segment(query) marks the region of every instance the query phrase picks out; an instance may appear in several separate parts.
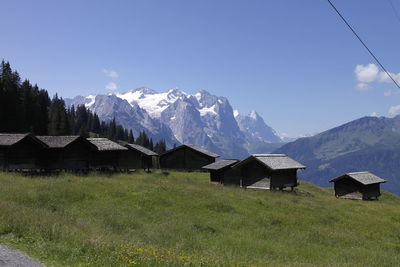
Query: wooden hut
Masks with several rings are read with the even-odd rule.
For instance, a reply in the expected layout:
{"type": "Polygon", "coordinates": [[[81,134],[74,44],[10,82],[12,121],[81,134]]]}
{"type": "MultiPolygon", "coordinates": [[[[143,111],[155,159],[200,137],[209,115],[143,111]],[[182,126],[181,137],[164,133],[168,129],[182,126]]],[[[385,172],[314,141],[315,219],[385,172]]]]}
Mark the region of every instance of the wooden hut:
{"type": "Polygon", "coordinates": [[[167,151],[160,156],[160,165],[162,169],[167,169],[186,170],[190,171],[195,170],[202,170],[202,167],[208,164],[215,162],[215,159],[220,156],[216,154],[195,146],[193,145],[184,144],[177,147],[167,151]]]}
{"type": "Polygon", "coordinates": [[[85,138],[78,136],[38,136],[36,137],[48,146],[48,147],[44,152],[41,159],[41,165],[43,169],[50,170],[82,171],[87,171],[89,168],[89,162],[92,151],[94,151],[96,147],[89,142],[85,138]]]}
{"type": "Polygon", "coordinates": [[[202,167],[204,169],[208,170],[210,173],[210,182],[216,184],[224,184],[225,182],[225,175],[228,179],[228,185],[230,180],[229,178],[233,175],[230,174],[232,167],[233,166],[239,162],[239,160],[235,159],[223,159],[215,162],[202,167]]]}
{"type": "Polygon", "coordinates": [[[122,167],[123,167],[121,163],[124,151],[125,153],[129,149],[116,143],[106,138],[86,138],[95,147],[95,151],[92,154],[90,160],[90,168],[104,171],[105,170],[111,170],[116,171],[122,167]]]}
{"type": "Polygon", "coordinates": [[[28,133],[24,134],[10,134],[2,133],[0,136],[0,168],[6,171],[13,171],[30,170],[39,169],[39,162],[38,160],[43,150],[48,146],[31,134],[28,133]]]}
{"type": "Polygon", "coordinates": [[[362,172],[356,172],[348,173],[331,180],[329,181],[334,183],[335,196],[341,198],[350,199],[367,200],[373,198],[377,199],[381,195],[380,190],[380,184],[386,182],[385,180],[369,172],[366,171],[362,172]]]}
{"type": "Polygon", "coordinates": [[[305,169],[306,167],[284,154],[254,154],[239,163],[233,168],[240,172],[241,179],[240,182],[240,186],[247,188],[268,189],[282,189],[288,187],[292,189],[298,185],[297,174],[297,169],[305,169]]]}
{"type": "Polygon", "coordinates": [[[154,166],[158,166],[157,162],[158,160],[158,154],[142,146],[135,144],[126,144],[125,147],[128,148],[128,151],[124,153],[122,159],[122,163],[121,163],[125,168],[130,169],[143,169],[148,171],[154,166]]]}

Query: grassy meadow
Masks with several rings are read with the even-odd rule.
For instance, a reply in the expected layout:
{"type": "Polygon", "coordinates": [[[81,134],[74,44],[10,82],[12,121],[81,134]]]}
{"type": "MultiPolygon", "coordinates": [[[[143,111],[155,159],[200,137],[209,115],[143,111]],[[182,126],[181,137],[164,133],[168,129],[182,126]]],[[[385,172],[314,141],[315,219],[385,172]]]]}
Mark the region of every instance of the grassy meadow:
{"type": "Polygon", "coordinates": [[[248,190],[232,187],[225,187],[209,184],[207,173],[189,173],[171,172],[168,176],[157,171],[152,173],[117,174],[110,176],[95,174],[84,176],[65,174],[55,177],[23,177],[16,174],[0,173],[0,243],[23,251],[32,257],[48,265],[61,266],[366,266],[394,266],[400,263],[400,199],[385,192],[379,201],[356,201],[336,199],[330,189],[324,189],[301,181],[296,193],[248,190]]]}

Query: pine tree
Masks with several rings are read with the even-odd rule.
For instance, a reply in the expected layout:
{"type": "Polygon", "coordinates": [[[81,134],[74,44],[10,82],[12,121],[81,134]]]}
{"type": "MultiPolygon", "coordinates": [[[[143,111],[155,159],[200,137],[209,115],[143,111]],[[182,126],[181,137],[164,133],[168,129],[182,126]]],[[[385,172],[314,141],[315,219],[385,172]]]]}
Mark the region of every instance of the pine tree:
{"type": "Polygon", "coordinates": [[[47,91],[43,89],[39,90],[37,85],[34,85],[34,90],[38,92],[37,100],[38,106],[39,107],[36,114],[35,125],[35,134],[42,135],[47,135],[48,133],[49,116],[49,112],[51,101],[47,91]]]}
{"type": "Polygon", "coordinates": [[[108,138],[114,140],[116,140],[116,135],[117,129],[116,129],[117,127],[115,118],[114,116],[113,120],[110,121],[108,125],[107,134],[108,138]]]}
{"type": "Polygon", "coordinates": [[[154,151],[159,154],[161,154],[165,152],[166,152],[166,144],[164,139],[163,139],[161,140],[160,140],[156,143],[154,147],[154,151]]]}
{"type": "Polygon", "coordinates": [[[121,125],[117,125],[116,128],[116,134],[115,139],[118,140],[124,140],[124,130],[122,126],[121,125]]]}
{"type": "Polygon", "coordinates": [[[71,134],[76,135],[75,128],[76,117],[75,108],[73,104],[68,110],[67,108],[67,112],[69,123],[69,127],[71,134]]]}
{"type": "Polygon", "coordinates": [[[128,141],[129,138],[129,134],[127,129],[125,127],[124,132],[123,140],[125,141],[128,141]]]}
{"type": "Polygon", "coordinates": [[[23,126],[21,124],[22,114],[20,111],[23,105],[20,87],[20,77],[17,71],[12,71],[9,63],[2,61],[1,66],[2,101],[3,100],[1,104],[3,108],[2,111],[3,116],[2,117],[3,122],[0,125],[0,130],[4,132],[19,132],[24,131],[19,127],[23,126]]]}
{"type": "Polygon", "coordinates": [[[63,99],[58,97],[57,93],[53,99],[52,99],[49,111],[49,120],[48,131],[50,135],[66,135],[70,133],[68,118],[67,113],[65,107],[65,103],[63,99]]]}
{"type": "Polygon", "coordinates": [[[132,144],[136,143],[135,142],[133,134],[132,129],[130,129],[128,139],[128,143],[132,144]]]}
{"type": "Polygon", "coordinates": [[[93,123],[91,131],[98,134],[101,132],[101,127],[99,118],[97,114],[95,113],[94,112],[93,119],[93,123]]]}
{"type": "MultiPolygon", "coordinates": [[[[18,72],[12,70],[10,64],[3,60],[0,65],[0,132],[31,132],[38,135],[53,135],[80,134],[84,136],[89,136],[89,131],[95,133],[99,136],[134,142],[133,134],[120,125],[117,125],[115,118],[109,123],[100,120],[97,114],[90,111],[83,105],[76,107],[65,108],[65,101],[56,94],[51,100],[47,91],[39,88],[36,84],[33,87],[29,80],[24,80],[22,83],[18,72]]],[[[147,136],[143,133],[143,141],[145,145],[149,143],[147,136]]]]}

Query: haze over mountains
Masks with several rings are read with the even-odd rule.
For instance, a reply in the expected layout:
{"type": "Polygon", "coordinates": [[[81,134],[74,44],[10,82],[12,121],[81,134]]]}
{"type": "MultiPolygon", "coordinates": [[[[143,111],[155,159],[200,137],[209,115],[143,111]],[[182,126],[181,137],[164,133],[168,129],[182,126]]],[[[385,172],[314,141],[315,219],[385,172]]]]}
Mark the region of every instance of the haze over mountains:
{"type": "Polygon", "coordinates": [[[269,152],[279,146],[282,140],[272,128],[266,124],[262,117],[258,115],[256,111],[252,111],[247,115],[238,114],[238,111],[234,111],[227,98],[213,95],[203,89],[193,96],[175,88],[161,93],[149,88],[139,88],[120,94],[101,94],[85,96],[78,96],[72,99],[65,99],[67,106],[84,104],[88,108],[98,114],[101,120],[107,121],[115,117],[118,122],[126,128],[132,128],[136,137],[140,131],[144,131],[155,140],[165,139],[170,148],[173,144],[190,143],[211,150],[225,157],[231,157],[242,158],[260,148],[264,151],[269,152]]]}

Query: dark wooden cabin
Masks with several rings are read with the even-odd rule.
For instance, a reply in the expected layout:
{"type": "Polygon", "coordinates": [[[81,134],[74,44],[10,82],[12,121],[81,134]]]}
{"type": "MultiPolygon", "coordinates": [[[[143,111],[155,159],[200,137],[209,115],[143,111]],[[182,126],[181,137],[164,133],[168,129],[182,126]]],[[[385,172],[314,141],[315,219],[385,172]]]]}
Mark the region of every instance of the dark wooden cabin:
{"type": "Polygon", "coordinates": [[[284,154],[254,154],[237,164],[233,169],[240,173],[241,178],[240,182],[240,186],[247,188],[266,189],[282,189],[288,187],[292,189],[298,185],[297,174],[297,169],[305,169],[306,167],[284,154]]]}
{"type": "Polygon", "coordinates": [[[369,172],[365,171],[366,172],[358,172],[348,173],[329,181],[334,183],[335,196],[341,198],[350,199],[367,200],[373,198],[377,199],[381,195],[380,190],[380,184],[387,181],[369,172]]]}
{"type": "Polygon", "coordinates": [[[39,169],[39,158],[44,149],[48,146],[31,134],[8,134],[4,133],[0,135],[0,166],[4,171],[29,170],[39,169]]]}
{"type": "Polygon", "coordinates": [[[160,165],[162,169],[167,169],[186,170],[190,171],[197,170],[202,170],[203,166],[213,163],[219,155],[213,153],[201,148],[197,147],[193,145],[184,144],[177,147],[167,151],[160,156],[160,165]]]}
{"type": "Polygon", "coordinates": [[[36,137],[48,146],[48,147],[44,152],[41,159],[41,165],[43,169],[50,170],[80,171],[85,171],[89,169],[89,162],[92,151],[93,151],[97,148],[94,146],[84,138],[79,136],[38,136],[36,137]]]}
{"type": "Polygon", "coordinates": [[[121,163],[125,168],[130,169],[143,169],[149,171],[153,166],[157,166],[158,156],[158,154],[142,146],[135,144],[126,144],[125,147],[128,148],[128,152],[124,152],[122,159],[122,163],[121,163]]]}
{"type": "Polygon", "coordinates": [[[110,140],[106,138],[86,138],[95,147],[95,151],[92,154],[90,160],[90,165],[89,163],[91,169],[102,170],[111,170],[116,171],[123,167],[122,161],[123,153],[128,151],[128,148],[122,146],[117,143],[110,140]]]}
{"type": "Polygon", "coordinates": [[[227,181],[229,185],[230,179],[228,179],[232,176],[230,173],[233,166],[239,162],[239,160],[235,159],[223,159],[215,162],[202,167],[204,169],[208,170],[210,173],[210,182],[216,184],[225,184],[225,177],[227,177],[227,181]]]}

